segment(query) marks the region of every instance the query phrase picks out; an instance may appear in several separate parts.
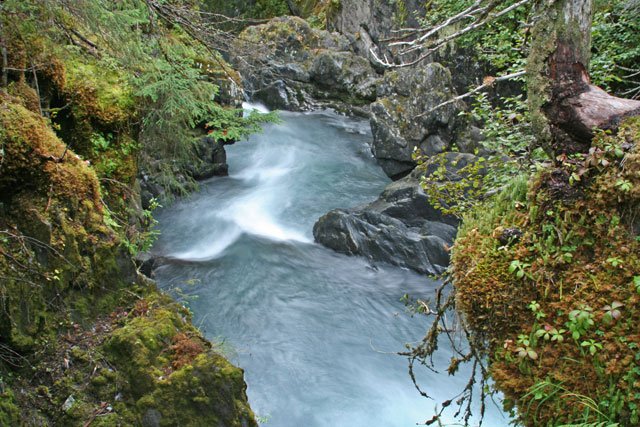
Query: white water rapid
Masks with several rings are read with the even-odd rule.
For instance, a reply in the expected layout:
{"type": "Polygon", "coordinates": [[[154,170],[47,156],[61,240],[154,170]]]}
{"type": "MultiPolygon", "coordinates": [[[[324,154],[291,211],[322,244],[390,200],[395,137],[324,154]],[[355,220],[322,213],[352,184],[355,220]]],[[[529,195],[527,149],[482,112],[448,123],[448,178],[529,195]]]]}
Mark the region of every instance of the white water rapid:
{"type": "MultiPolygon", "coordinates": [[[[418,368],[421,387],[436,400],[422,398],[411,383],[406,359],[393,353],[405,350],[404,343],[422,340],[430,319],[410,316],[400,300],[405,293],[426,299],[438,285],[426,277],[407,270],[382,264],[373,265],[363,258],[340,255],[313,242],[312,229],[314,222],[330,209],[351,207],[374,200],[389,181],[371,156],[367,142],[371,138],[368,123],[355,121],[330,113],[281,113],[284,124],[265,126],[263,133],[227,148],[231,176],[211,179],[203,184],[200,192],[157,213],[162,235],[154,247],[155,254],[169,260],[154,272],[159,283],[164,289],[180,288],[185,301],[194,313],[194,323],[203,329],[207,337],[231,352],[225,356],[245,370],[249,401],[267,427],[410,426],[424,422],[433,416],[435,405],[460,393],[468,378],[463,374],[452,377],[418,368]]],[[[503,426],[509,423],[498,408],[489,403],[485,426],[503,426]]],[[[443,341],[438,361],[443,370],[452,354],[443,341]]],[[[452,410],[447,419],[454,422],[452,410]]]]}

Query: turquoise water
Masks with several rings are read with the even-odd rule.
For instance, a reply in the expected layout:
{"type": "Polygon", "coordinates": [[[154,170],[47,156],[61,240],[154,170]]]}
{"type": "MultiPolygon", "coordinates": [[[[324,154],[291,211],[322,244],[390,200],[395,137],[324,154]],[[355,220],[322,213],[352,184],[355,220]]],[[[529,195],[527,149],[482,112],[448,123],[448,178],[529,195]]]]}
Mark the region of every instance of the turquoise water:
{"type": "MultiPolygon", "coordinates": [[[[330,209],[351,207],[374,200],[389,181],[371,156],[367,142],[371,139],[368,123],[355,121],[330,113],[281,113],[284,124],[266,126],[263,133],[227,148],[230,176],[206,181],[198,194],[161,211],[157,216],[162,234],[153,252],[170,260],[154,272],[163,289],[179,289],[194,314],[194,322],[208,338],[220,343],[231,361],[244,369],[250,404],[267,426],[410,426],[431,419],[436,403],[454,397],[469,380],[420,370],[418,378],[424,390],[435,397],[434,401],[419,396],[408,375],[407,360],[393,353],[404,350],[404,343],[422,340],[430,319],[409,316],[400,300],[404,293],[427,298],[438,285],[425,276],[392,266],[371,263],[364,258],[343,256],[314,243],[311,230],[315,221],[330,209]]],[[[500,410],[490,404],[486,426],[507,425],[500,410]]],[[[444,347],[438,356],[443,370],[452,353],[444,347]]]]}

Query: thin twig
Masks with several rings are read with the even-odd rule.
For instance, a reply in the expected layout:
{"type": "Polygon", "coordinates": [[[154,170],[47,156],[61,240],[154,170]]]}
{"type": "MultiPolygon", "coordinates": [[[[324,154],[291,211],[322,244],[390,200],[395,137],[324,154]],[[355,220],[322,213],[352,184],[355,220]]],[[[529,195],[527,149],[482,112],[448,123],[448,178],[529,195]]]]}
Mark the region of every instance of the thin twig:
{"type": "Polygon", "coordinates": [[[494,78],[492,76],[488,82],[483,84],[464,94],[448,100],[439,104],[427,111],[416,116],[417,117],[421,117],[429,114],[436,110],[466,98],[480,91],[492,86],[496,83],[502,81],[513,79],[521,76],[525,74],[525,71],[518,71],[518,72],[503,76],[494,78]]]}

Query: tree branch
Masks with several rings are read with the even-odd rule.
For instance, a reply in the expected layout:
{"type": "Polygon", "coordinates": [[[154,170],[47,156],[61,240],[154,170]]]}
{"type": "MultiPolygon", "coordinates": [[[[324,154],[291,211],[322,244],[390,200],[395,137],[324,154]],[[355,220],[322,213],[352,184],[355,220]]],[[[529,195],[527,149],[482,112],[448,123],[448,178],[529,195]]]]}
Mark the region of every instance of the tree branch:
{"type": "Polygon", "coordinates": [[[416,116],[417,117],[421,117],[429,114],[436,110],[466,98],[487,88],[498,82],[512,79],[526,74],[526,71],[521,71],[496,78],[490,77],[485,78],[485,83],[464,94],[458,96],[454,98],[448,100],[439,104],[427,111],[416,116]]]}
{"type": "Polygon", "coordinates": [[[508,7],[496,13],[488,13],[497,6],[497,1],[483,8],[471,9],[478,6],[479,0],[471,7],[451,18],[452,22],[446,25],[442,24],[436,27],[412,42],[401,42],[391,43],[389,47],[400,46],[406,46],[396,55],[401,57],[417,51],[424,52],[418,59],[408,62],[393,64],[386,60],[381,59],[371,48],[370,51],[375,61],[387,68],[397,68],[408,67],[422,62],[447,43],[481,27],[497,19],[519,7],[531,2],[533,0],[520,0],[508,7]],[[430,43],[424,41],[452,23],[458,22],[465,18],[474,16],[476,15],[485,16],[485,17],[448,36],[435,40],[430,43]],[[463,15],[466,11],[467,15],[463,15]]]}

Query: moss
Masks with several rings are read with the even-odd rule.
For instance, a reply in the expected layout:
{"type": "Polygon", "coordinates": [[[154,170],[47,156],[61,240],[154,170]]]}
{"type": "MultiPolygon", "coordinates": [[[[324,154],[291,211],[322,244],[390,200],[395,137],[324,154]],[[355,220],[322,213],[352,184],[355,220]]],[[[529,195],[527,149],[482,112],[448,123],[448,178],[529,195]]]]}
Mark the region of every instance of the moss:
{"type": "Polygon", "coordinates": [[[14,395],[13,391],[4,387],[3,385],[4,392],[0,396],[0,425],[6,426],[19,425],[21,420],[20,415],[19,409],[14,401],[14,395]]]}
{"type": "Polygon", "coordinates": [[[640,204],[640,120],[634,119],[621,126],[618,135],[601,135],[594,143],[595,151],[584,161],[565,165],[566,169],[544,170],[531,179],[525,199],[523,180],[519,180],[484,210],[480,218],[467,218],[460,230],[452,256],[456,293],[456,305],[491,358],[491,374],[497,386],[506,395],[508,407],[516,407],[525,425],[551,425],[584,421],[610,421],[632,426],[639,422],[640,371],[639,332],[640,312],[634,309],[640,302],[640,249],[635,214],[640,204]],[[524,231],[520,238],[507,244],[498,242],[503,229],[514,227],[524,231]],[[579,329],[574,318],[581,310],[592,322],[579,329]],[[602,415],[585,411],[585,399],[593,399],[602,415]],[[572,170],[583,170],[582,179],[573,183],[569,179],[572,170]],[[523,348],[534,350],[535,358],[519,351],[523,348]],[[535,386],[539,392],[530,393],[535,386]]]}
{"type": "Polygon", "coordinates": [[[19,80],[11,83],[8,87],[7,90],[9,94],[19,99],[22,105],[29,110],[35,113],[40,113],[40,105],[38,96],[34,89],[28,86],[23,80],[19,80]]]}
{"type": "MultiPolygon", "coordinates": [[[[182,315],[180,306],[165,296],[139,302],[129,314],[122,326],[114,331],[100,351],[112,362],[118,373],[118,389],[122,391],[124,398],[137,403],[135,416],[139,421],[150,417],[159,420],[160,425],[240,425],[244,422],[254,426],[253,416],[246,402],[245,386],[241,370],[232,366],[220,356],[210,351],[211,347],[182,315]]],[[[91,382],[93,387],[104,388],[109,382],[103,373],[91,382]]]]}
{"type": "Polygon", "coordinates": [[[178,424],[192,426],[205,424],[210,425],[241,426],[245,424],[256,425],[251,411],[243,401],[245,394],[245,387],[242,377],[242,371],[229,365],[222,357],[213,353],[203,353],[194,360],[193,364],[186,366],[170,374],[166,381],[160,382],[154,392],[140,399],[137,405],[142,414],[159,413],[160,425],[169,426],[178,424]]]}
{"type": "Polygon", "coordinates": [[[135,107],[135,101],[132,95],[132,90],[128,83],[128,77],[120,70],[91,56],[81,56],[76,54],[64,55],[65,61],[65,83],[64,87],[68,92],[81,90],[95,93],[95,110],[91,111],[92,118],[97,118],[109,122],[118,121],[122,115],[130,115],[135,107]]]}
{"type": "Polygon", "coordinates": [[[135,110],[127,76],[96,59],[82,56],[78,51],[52,46],[52,41],[12,32],[10,47],[11,67],[24,68],[30,60],[49,64],[37,70],[43,108],[52,114],[52,122],[38,115],[37,95],[29,86],[29,75],[11,74],[10,94],[0,89],[0,329],[0,379],[0,425],[142,425],[145,416],[136,403],[147,395],[161,404],[166,424],[184,424],[177,416],[184,408],[192,425],[209,425],[200,421],[202,406],[216,410],[205,415],[222,421],[224,425],[256,425],[246,402],[242,372],[211,352],[211,346],[192,325],[184,308],[159,292],[156,285],[137,275],[129,254],[120,243],[136,225],[135,208],[140,198],[126,185],[135,182],[136,166],[135,110]],[[187,372],[207,379],[197,390],[171,387],[168,377],[178,372],[177,383],[196,386],[195,379],[186,378],[187,372]],[[179,393],[193,393],[193,400],[181,402],[182,407],[173,407],[179,393]],[[70,395],[76,400],[63,412],[62,408],[70,395]],[[109,144],[96,148],[95,139],[101,137],[109,144]],[[102,186],[99,178],[108,177],[120,182],[102,180],[110,184],[102,186]],[[59,124],[58,135],[51,128],[59,124]]]}

